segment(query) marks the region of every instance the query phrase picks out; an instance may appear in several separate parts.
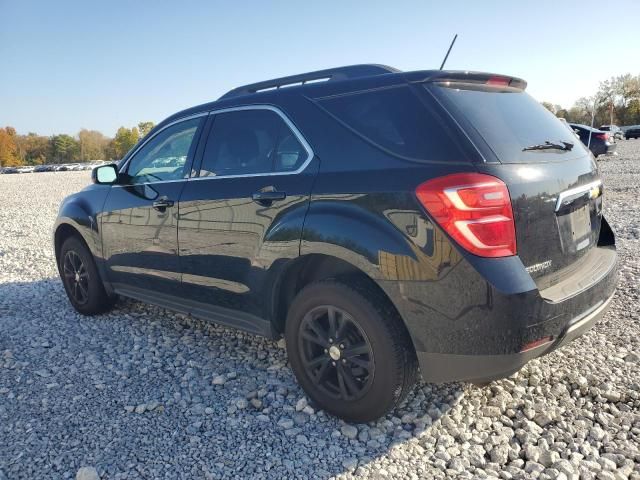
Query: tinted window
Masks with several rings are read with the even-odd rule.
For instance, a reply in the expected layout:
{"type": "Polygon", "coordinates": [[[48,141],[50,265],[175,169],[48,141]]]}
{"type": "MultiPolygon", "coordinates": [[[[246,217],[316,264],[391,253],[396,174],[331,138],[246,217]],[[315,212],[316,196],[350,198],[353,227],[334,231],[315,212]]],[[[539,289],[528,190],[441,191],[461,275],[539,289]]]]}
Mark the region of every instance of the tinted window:
{"type": "Polygon", "coordinates": [[[320,99],[319,103],[341,121],[371,142],[397,155],[414,159],[441,161],[464,161],[466,157],[461,152],[457,145],[451,140],[439,119],[432,114],[408,87],[396,87],[320,99]]]}
{"type": "Polygon", "coordinates": [[[179,179],[184,178],[184,172],[187,159],[197,129],[202,119],[195,118],[167,127],[150,140],[134,155],[129,163],[127,170],[131,183],[146,183],[179,179]]]}
{"type": "Polygon", "coordinates": [[[263,109],[254,109],[229,112],[216,115],[205,149],[200,176],[211,176],[244,175],[277,172],[296,171],[308,157],[307,152],[282,118],[274,111],[263,109]]]}
{"type": "MultiPolygon", "coordinates": [[[[452,86],[436,85],[429,87],[438,97],[442,99],[453,115],[463,115],[480,134],[502,162],[507,163],[532,162],[549,158],[548,155],[554,155],[557,160],[558,150],[523,151],[524,147],[541,144],[548,140],[555,143],[564,141],[576,144],[576,139],[561,121],[538,102],[523,91],[511,89],[507,90],[475,87],[453,84],[452,86]]],[[[573,151],[562,151],[562,160],[586,154],[581,148],[573,148],[573,151]]]]}

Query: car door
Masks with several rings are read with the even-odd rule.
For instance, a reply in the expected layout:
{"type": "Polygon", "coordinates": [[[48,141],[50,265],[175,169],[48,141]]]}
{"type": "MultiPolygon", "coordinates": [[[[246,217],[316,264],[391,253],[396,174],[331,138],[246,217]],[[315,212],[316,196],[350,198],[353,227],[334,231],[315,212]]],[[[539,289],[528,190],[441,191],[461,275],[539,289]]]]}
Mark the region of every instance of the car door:
{"type": "Polygon", "coordinates": [[[106,200],[101,218],[103,249],[109,280],[119,292],[139,297],[139,291],[146,290],[158,293],[175,291],[180,286],[177,234],[177,203],[189,172],[199,133],[206,114],[171,123],[157,132],[139,148],[121,168],[117,184],[112,187],[106,200]]]}
{"type": "Polygon", "coordinates": [[[198,176],[188,181],[180,200],[178,237],[184,296],[204,308],[220,322],[263,333],[270,311],[270,294],[274,279],[287,260],[298,256],[301,232],[318,163],[309,145],[292,123],[281,111],[269,106],[251,106],[216,112],[206,141],[198,176]]]}

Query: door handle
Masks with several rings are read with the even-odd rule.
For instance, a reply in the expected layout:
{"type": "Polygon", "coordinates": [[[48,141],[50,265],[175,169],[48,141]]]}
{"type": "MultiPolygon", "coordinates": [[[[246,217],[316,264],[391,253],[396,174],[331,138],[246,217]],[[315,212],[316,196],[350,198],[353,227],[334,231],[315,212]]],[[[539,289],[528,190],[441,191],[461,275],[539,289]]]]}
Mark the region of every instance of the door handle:
{"type": "Polygon", "coordinates": [[[286,193],[281,191],[271,190],[260,190],[262,191],[255,192],[252,196],[252,200],[258,203],[265,205],[270,205],[273,201],[284,200],[286,197],[286,193]]]}
{"type": "Polygon", "coordinates": [[[164,212],[168,207],[172,207],[174,205],[174,201],[165,196],[163,196],[152,203],[153,208],[159,211],[164,212]]]}

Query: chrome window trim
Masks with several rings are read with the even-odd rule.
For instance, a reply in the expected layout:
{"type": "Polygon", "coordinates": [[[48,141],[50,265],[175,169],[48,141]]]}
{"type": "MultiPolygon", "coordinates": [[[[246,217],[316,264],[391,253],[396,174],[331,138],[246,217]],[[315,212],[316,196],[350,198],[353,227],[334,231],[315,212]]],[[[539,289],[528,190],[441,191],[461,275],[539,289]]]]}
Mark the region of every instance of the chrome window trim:
{"type": "MultiPolygon", "coordinates": [[[[296,170],[288,171],[271,172],[250,174],[228,175],[217,175],[201,177],[198,171],[198,176],[186,178],[187,181],[192,181],[209,180],[231,178],[243,178],[258,177],[280,175],[293,175],[298,174],[304,171],[313,159],[315,155],[310,145],[292,121],[287,117],[285,113],[275,106],[263,104],[254,104],[235,107],[222,108],[210,111],[208,115],[214,115],[238,111],[255,110],[268,110],[277,114],[286,124],[303,147],[307,153],[307,157],[303,163],[296,170]]],[[[202,163],[199,168],[202,169],[202,163]]]]}
{"type": "Polygon", "coordinates": [[[596,187],[601,188],[602,184],[602,180],[597,180],[581,186],[569,189],[560,193],[558,196],[555,207],[555,212],[559,211],[565,200],[566,199],[571,197],[583,195],[591,190],[596,187]]]}
{"type": "Polygon", "coordinates": [[[180,178],[182,179],[170,180],[166,180],[151,182],[136,183],[128,184],[120,185],[122,184],[115,184],[111,186],[113,187],[124,188],[129,187],[129,188],[138,186],[163,184],[180,182],[184,182],[188,180],[188,178],[180,178]]]}
{"type": "Polygon", "coordinates": [[[272,111],[280,117],[290,129],[301,144],[307,153],[307,157],[298,169],[291,171],[273,172],[249,174],[212,176],[200,177],[198,171],[198,176],[179,179],[126,185],[112,185],[118,187],[130,187],[134,185],[148,185],[186,181],[208,180],[230,178],[244,178],[279,175],[293,175],[298,174],[304,171],[313,159],[315,155],[312,148],[292,121],[287,117],[285,113],[275,106],[263,104],[255,104],[233,107],[221,108],[195,114],[177,119],[166,125],[159,130],[151,137],[147,139],[140,145],[135,150],[127,159],[118,172],[120,174],[125,172],[132,158],[149,142],[164,130],[179,123],[203,116],[209,116],[237,111],[256,110],[267,110],[272,111]]]}

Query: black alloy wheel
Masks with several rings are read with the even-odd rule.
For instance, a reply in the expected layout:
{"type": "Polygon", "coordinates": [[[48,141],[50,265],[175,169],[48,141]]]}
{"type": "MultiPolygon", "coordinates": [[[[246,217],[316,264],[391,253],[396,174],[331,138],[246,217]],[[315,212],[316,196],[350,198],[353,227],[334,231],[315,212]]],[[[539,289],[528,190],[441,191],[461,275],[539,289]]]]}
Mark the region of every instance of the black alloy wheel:
{"type": "Polygon", "coordinates": [[[58,268],[66,292],[72,306],[80,313],[84,315],[94,315],[110,310],[118,298],[114,295],[108,295],[99,274],[92,254],[84,241],[78,236],[71,236],[62,243],[58,256],[58,268]]]}
{"type": "Polygon", "coordinates": [[[356,400],[366,394],[372,383],[375,373],[375,365],[372,348],[367,336],[352,316],[343,309],[329,305],[321,305],[308,312],[302,321],[299,339],[299,349],[306,374],[327,396],[344,400],[356,400]]]}
{"type": "Polygon", "coordinates": [[[326,279],[310,284],[300,290],[289,307],[285,328],[286,347],[290,364],[298,381],[314,405],[347,421],[365,422],[377,419],[401,403],[415,383],[417,372],[417,359],[410,337],[401,319],[393,307],[371,283],[361,279],[326,279]]]}
{"type": "Polygon", "coordinates": [[[70,250],[66,252],[63,262],[63,275],[68,291],[78,305],[85,305],[89,299],[89,276],[86,268],[77,252],[70,250]]]}

